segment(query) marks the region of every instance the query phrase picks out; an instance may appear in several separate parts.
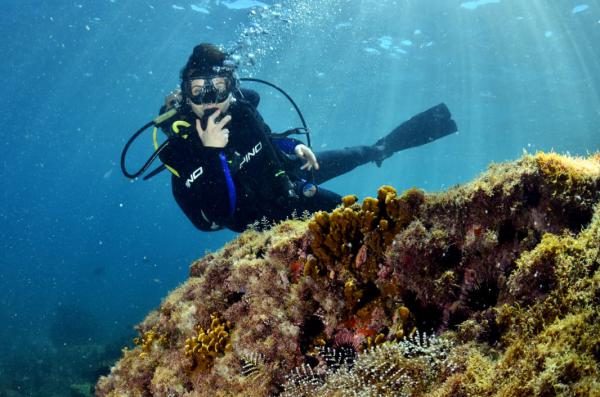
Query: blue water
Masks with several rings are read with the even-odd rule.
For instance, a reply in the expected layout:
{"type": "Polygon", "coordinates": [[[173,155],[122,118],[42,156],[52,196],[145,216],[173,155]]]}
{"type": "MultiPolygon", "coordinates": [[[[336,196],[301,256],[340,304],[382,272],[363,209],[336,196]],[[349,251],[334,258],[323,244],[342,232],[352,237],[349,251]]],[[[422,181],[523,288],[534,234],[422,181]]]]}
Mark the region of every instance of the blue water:
{"type": "MultiPolygon", "coordinates": [[[[120,174],[119,154],[129,135],[155,115],[164,98],[178,83],[178,74],[195,44],[206,41],[237,48],[243,63],[239,74],[267,79],[285,88],[299,104],[312,130],[314,150],[373,143],[401,121],[440,102],[446,102],[459,126],[460,133],[387,159],[381,168],[369,164],[326,184],[341,194],[373,195],[381,184],[392,184],[400,190],[415,186],[434,192],[473,179],[491,163],[518,158],[524,151],[551,150],[583,156],[600,148],[600,1],[482,0],[472,1],[398,0],[266,1],[267,9],[247,7],[260,2],[244,0],[232,1],[161,2],[106,0],[46,1],[5,1],[0,15],[2,92],[0,96],[1,192],[0,223],[0,395],[45,395],[93,379],[100,364],[80,351],[106,350],[105,358],[114,358],[120,347],[131,343],[133,328],[170,290],[186,280],[189,263],[234,237],[232,232],[203,233],[195,230],[173,201],[167,172],[149,181],[129,181],[120,174]]],[[[253,85],[262,95],[261,110],[267,122],[277,131],[301,124],[287,102],[273,90],[253,85]]],[[[127,163],[132,170],[152,152],[150,137],[146,134],[133,149],[127,163]]]]}

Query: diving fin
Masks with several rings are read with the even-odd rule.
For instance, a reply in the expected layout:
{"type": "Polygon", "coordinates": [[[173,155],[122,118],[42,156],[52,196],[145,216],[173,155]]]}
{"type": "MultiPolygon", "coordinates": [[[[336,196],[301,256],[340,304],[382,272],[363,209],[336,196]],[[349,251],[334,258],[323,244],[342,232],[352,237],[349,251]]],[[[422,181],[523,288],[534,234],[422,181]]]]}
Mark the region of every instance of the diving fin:
{"type": "Polygon", "coordinates": [[[453,133],[457,131],[457,126],[455,122],[451,117],[450,111],[444,103],[441,103],[425,111],[414,116],[410,119],[402,123],[386,136],[378,140],[373,146],[379,150],[380,154],[375,161],[378,167],[386,159],[396,152],[409,148],[423,145],[453,133]]]}

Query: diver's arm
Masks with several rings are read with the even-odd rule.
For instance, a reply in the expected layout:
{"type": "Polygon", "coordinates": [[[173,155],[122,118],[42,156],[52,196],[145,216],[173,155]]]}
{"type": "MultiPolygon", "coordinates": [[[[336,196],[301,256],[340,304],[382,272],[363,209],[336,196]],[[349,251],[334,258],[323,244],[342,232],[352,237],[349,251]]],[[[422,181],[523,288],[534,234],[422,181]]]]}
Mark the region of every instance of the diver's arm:
{"type": "Polygon", "coordinates": [[[277,153],[278,150],[279,158],[283,157],[294,162],[299,159],[305,162],[303,165],[299,167],[302,170],[319,170],[319,165],[313,151],[301,141],[287,137],[276,137],[271,135],[271,129],[264,121],[257,109],[251,107],[250,111],[252,112],[254,121],[257,129],[259,130],[270,139],[271,145],[277,153]]]}
{"type": "Polygon", "coordinates": [[[295,148],[299,145],[303,144],[302,142],[296,139],[291,138],[287,137],[271,137],[271,141],[275,147],[276,147],[285,154],[289,156],[296,155],[295,148]]]}
{"type": "Polygon", "coordinates": [[[220,224],[220,220],[228,217],[231,211],[230,185],[227,178],[229,169],[221,148],[204,147],[197,137],[186,139],[173,139],[167,148],[160,155],[162,161],[177,172],[172,179],[172,187],[175,198],[182,210],[195,226],[201,230],[215,230],[213,223],[220,224]]]}
{"type": "Polygon", "coordinates": [[[222,229],[223,227],[215,222],[210,220],[209,218],[195,199],[195,195],[179,190],[177,185],[173,182],[173,193],[177,203],[187,217],[197,229],[208,232],[222,229]]]}
{"type": "Polygon", "coordinates": [[[292,138],[284,137],[286,138],[272,138],[271,140],[275,146],[289,158],[294,159],[300,159],[304,161],[304,163],[301,167],[302,170],[309,170],[313,169],[318,170],[319,166],[317,159],[314,153],[310,148],[300,141],[292,138]]]}

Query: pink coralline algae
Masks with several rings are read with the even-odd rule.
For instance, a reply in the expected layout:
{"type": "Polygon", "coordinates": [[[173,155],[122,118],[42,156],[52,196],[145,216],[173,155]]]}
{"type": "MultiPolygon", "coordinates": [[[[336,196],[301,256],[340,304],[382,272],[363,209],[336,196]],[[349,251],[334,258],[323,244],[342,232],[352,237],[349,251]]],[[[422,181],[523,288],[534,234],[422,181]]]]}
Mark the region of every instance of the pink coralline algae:
{"type": "Polygon", "coordinates": [[[125,352],[109,373],[96,384],[97,396],[320,396],[343,395],[386,396],[503,396],[600,395],[600,193],[600,155],[578,158],[540,152],[509,163],[496,164],[471,183],[432,195],[414,188],[400,195],[390,186],[381,187],[376,198],[367,198],[361,203],[351,195],[332,213],[318,213],[307,219],[294,219],[273,226],[267,231],[248,230],[219,250],[191,264],[189,280],[172,292],[138,327],[141,343],[125,352]]]}

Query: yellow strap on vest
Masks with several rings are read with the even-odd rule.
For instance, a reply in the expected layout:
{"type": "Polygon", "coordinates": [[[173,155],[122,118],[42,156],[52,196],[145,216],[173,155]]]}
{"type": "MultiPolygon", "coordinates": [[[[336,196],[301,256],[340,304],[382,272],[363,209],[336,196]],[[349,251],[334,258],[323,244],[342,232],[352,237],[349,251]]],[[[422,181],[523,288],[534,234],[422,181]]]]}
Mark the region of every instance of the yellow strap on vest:
{"type": "MultiPolygon", "coordinates": [[[[180,130],[179,132],[180,125],[181,126],[188,128],[191,127],[191,124],[183,120],[178,120],[173,123],[171,127],[174,132],[178,134],[179,134],[180,130]]],[[[187,135],[182,135],[183,139],[187,138],[187,135]]]]}
{"type": "MultiPolygon", "coordinates": [[[[157,137],[157,133],[158,129],[155,125],[153,132],[153,141],[154,149],[157,150],[159,146],[158,144],[157,137]]],[[[176,176],[179,177],[180,177],[179,173],[173,168],[166,164],[164,164],[167,169],[176,176]]]]}
{"type": "Polygon", "coordinates": [[[154,150],[157,150],[159,145],[158,146],[157,138],[157,134],[158,128],[155,126],[153,130],[153,140],[154,150]]]}
{"type": "MultiPolygon", "coordinates": [[[[191,127],[191,124],[183,120],[178,120],[172,123],[171,128],[176,134],[180,134],[180,127],[183,127],[187,128],[191,127]]],[[[157,150],[159,146],[157,138],[157,133],[158,129],[155,125],[153,132],[153,141],[154,149],[157,150]]],[[[164,164],[167,169],[176,176],[180,177],[179,173],[175,169],[168,165],[164,164]]],[[[182,138],[187,139],[188,135],[182,135],[182,138]]]]}

